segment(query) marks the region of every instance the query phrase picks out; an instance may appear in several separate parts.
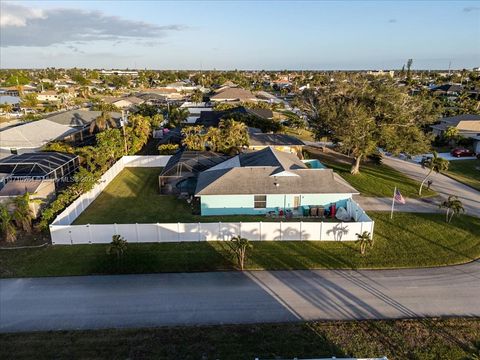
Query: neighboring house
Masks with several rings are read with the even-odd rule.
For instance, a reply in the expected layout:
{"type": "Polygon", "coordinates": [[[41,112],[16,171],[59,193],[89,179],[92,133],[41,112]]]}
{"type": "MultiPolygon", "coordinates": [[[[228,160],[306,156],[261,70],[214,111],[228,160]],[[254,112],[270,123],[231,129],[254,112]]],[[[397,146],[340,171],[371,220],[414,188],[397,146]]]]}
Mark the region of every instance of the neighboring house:
{"type": "MultiPolygon", "coordinates": [[[[91,122],[101,115],[101,111],[77,110],[70,110],[36,121],[29,122],[7,128],[0,131],[0,158],[13,154],[18,154],[28,152],[39,151],[43,146],[52,141],[64,141],[73,145],[81,145],[86,143],[92,139],[94,135],[90,134],[89,127],[91,122]]],[[[110,116],[119,124],[121,117],[121,113],[117,112],[111,112],[110,116]]]]}
{"type": "Polygon", "coordinates": [[[251,92],[247,90],[238,87],[232,88],[229,87],[217,93],[210,98],[211,101],[218,102],[254,102],[258,101],[255,95],[251,92]]]}
{"type": "Polygon", "coordinates": [[[442,136],[446,130],[450,127],[454,127],[458,129],[459,135],[464,137],[473,139],[474,143],[474,150],[476,153],[480,153],[480,115],[470,114],[461,115],[450,117],[442,118],[439,123],[431,126],[433,134],[438,136],[442,136]]]}
{"type": "Polygon", "coordinates": [[[278,150],[285,152],[297,154],[302,154],[302,149],[305,145],[305,143],[297,138],[289,135],[284,134],[270,133],[264,133],[257,131],[249,129],[249,149],[254,150],[259,150],[263,149],[267,147],[272,147],[278,150]]]}
{"type": "Polygon", "coordinates": [[[205,102],[201,102],[197,103],[193,102],[185,102],[179,107],[181,108],[185,108],[189,111],[189,115],[186,120],[185,123],[190,124],[195,124],[195,122],[199,119],[202,112],[209,112],[213,111],[212,107],[207,103],[205,102]]]}
{"type": "Polygon", "coordinates": [[[99,72],[103,75],[120,75],[135,76],[133,77],[138,76],[138,71],[134,70],[114,70],[116,69],[109,70],[105,70],[103,69],[99,72]]]}
{"type": "Polygon", "coordinates": [[[27,191],[30,194],[29,199],[31,200],[29,205],[34,217],[37,218],[41,206],[52,200],[55,194],[55,184],[54,180],[24,180],[20,181],[10,181],[0,189],[0,203],[8,205],[10,211],[14,210],[13,200],[18,196],[24,195],[27,191]]]}
{"type": "Polygon", "coordinates": [[[59,94],[58,95],[56,91],[50,90],[52,91],[45,91],[37,94],[37,100],[41,102],[59,102],[68,97],[71,97],[71,95],[67,93],[59,94]]]}
{"type": "Polygon", "coordinates": [[[79,158],[77,155],[55,152],[37,152],[33,153],[26,153],[19,155],[13,155],[0,160],[0,172],[4,178],[3,182],[7,184],[11,181],[30,180],[43,180],[50,179],[58,181],[56,182],[70,180],[65,178],[70,176],[79,168],[79,158]]]}
{"type": "Polygon", "coordinates": [[[168,88],[165,87],[161,88],[154,88],[142,89],[140,93],[140,94],[136,94],[137,97],[144,98],[142,94],[154,94],[160,96],[165,100],[180,100],[185,98],[185,95],[180,92],[176,91],[178,90],[174,88],[168,88]]]}
{"type": "Polygon", "coordinates": [[[107,102],[115,106],[120,109],[124,109],[131,108],[137,105],[139,105],[145,102],[145,100],[135,96],[128,96],[130,97],[118,98],[107,98],[106,101],[107,102]]]}
{"type": "Polygon", "coordinates": [[[273,112],[268,109],[254,109],[246,108],[242,106],[239,106],[234,108],[226,110],[220,111],[201,111],[199,117],[194,124],[198,125],[202,125],[205,127],[218,127],[220,120],[227,118],[229,115],[233,114],[252,115],[262,119],[273,119],[273,112]]]}
{"type": "Polygon", "coordinates": [[[41,119],[43,120],[34,121],[10,127],[0,131],[0,158],[8,156],[12,154],[17,154],[28,153],[34,151],[38,151],[49,142],[55,140],[63,140],[68,138],[78,131],[73,127],[52,122],[46,119],[41,119]]]}
{"type": "Polygon", "coordinates": [[[0,95],[18,97],[20,94],[19,87],[15,86],[16,87],[8,87],[0,88],[0,95]]]}
{"type": "Polygon", "coordinates": [[[299,211],[300,207],[314,206],[327,207],[334,203],[337,207],[345,207],[349,198],[359,193],[330,169],[312,169],[308,167],[295,155],[282,152],[269,147],[256,152],[240,154],[204,171],[199,174],[195,190],[195,196],[199,198],[201,215],[265,214],[271,211],[286,210],[299,211]]]}
{"type": "Polygon", "coordinates": [[[438,94],[448,96],[457,96],[461,93],[462,93],[464,89],[462,85],[456,84],[444,84],[442,85],[434,87],[430,90],[436,94],[438,94]]]}

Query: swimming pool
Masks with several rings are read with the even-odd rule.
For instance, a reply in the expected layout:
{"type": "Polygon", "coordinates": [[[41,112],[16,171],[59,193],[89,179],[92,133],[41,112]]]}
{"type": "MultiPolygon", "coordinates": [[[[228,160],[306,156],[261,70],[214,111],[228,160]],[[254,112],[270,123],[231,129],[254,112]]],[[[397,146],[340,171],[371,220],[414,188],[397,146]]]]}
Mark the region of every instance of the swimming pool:
{"type": "Polygon", "coordinates": [[[307,160],[302,160],[307,166],[313,169],[324,169],[327,167],[318,160],[316,159],[309,159],[307,160]]]}

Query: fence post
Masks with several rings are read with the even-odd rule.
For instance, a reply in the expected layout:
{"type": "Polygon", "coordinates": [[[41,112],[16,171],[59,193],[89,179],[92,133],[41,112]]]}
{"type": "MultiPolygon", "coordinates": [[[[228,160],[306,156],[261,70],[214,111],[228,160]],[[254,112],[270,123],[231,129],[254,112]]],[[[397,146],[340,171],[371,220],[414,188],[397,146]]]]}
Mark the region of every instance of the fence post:
{"type": "Polygon", "coordinates": [[[161,242],[161,236],[160,225],[157,221],[156,226],[157,224],[157,242],[161,242]]]}
{"type": "Polygon", "coordinates": [[[259,239],[260,241],[263,240],[262,235],[262,221],[260,221],[259,224],[259,239]]]}
{"type": "Polygon", "coordinates": [[[360,224],[361,228],[360,229],[360,234],[363,234],[363,221],[361,221],[360,224]]]}
{"type": "Polygon", "coordinates": [[[139,241],[139,234],[138,227],[138,223],[135,223],[136,239],[137,244],[139,241]]]}
{"type": "Polygon", "coordinates": [[[201,241],[201,224],[202,223],[198,222],[198,231],[197,229],[198,233],[198,241],[201,241]]]}
{"type": "Polygon", "coordinates": [[[87,224],[88,229],[89,233],[89,244],[91,244],[93,239],[92,238],[92,233],[90,224],[87,224]]]}
{"type": "Polygon", "coordinates": [[[243,237],[242,234],[242,222],[240,222],[239,225],[239,236],[242,237],[243,237]]]}
{"type": "Polygon", "coordinates": [[[180,242],[180,224],[181,223],[177,222],[177,241],[180,242]]]}
{"type": "Polygon", "coordinates": [[[300,239],[298,240],[302,241],[302,230],[303,226],[301,225],[303,225],[303,221],[300,221],[300,239]]]}
{"type": "Polygon", "coordinates": [[[217,239],[220,240],[224,241],[225,240],[222,236],[221,238],[221,224],[223,223],[219,222],[218,223],[218,227],[219,225],[218,230],[217,239]]]}
{"type": "Polygon", "coordinates": [[[280,223],[280,241],[283,240],[283,225],[282,227],[283,222],[281,220],[280,223]]]}
{"type": "Polygon", "coordinates": [[[117,223],[114,223],[114,230],[115,234],[118,234],[118,228],[117,223]]]}
{"type": "Polygon", "coordinates": [[[319,237],[319,241],[322,241],[322,235],[323,225],[323,221],[321,221],[320,224],[320,230],[319,237]]]}

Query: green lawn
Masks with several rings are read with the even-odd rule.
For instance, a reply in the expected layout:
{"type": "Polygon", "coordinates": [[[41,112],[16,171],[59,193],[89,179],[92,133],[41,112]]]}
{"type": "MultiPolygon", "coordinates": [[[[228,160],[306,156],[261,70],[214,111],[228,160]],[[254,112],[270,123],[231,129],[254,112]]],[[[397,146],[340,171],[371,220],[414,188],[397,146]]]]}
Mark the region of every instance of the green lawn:
{"type": "Polygon", "coordinates": [[[266,324],[152,328],[148,329],[119,329],[88,331],[62,331],[43,333],[0,334],[0,358],[5,359],[168,359],[196,360],[203,359],[254,360],[257,356],[261,359],[282,359],[328,357],[376,357],[387,356],[389,360],[420,359],[424,360],[451,359],[474,359],[473,355],[479,355],[478,344],[480,337],[480,320],[473,318],[452,319],[391,320],[387,321],[342,321],[266,324]]]}
{"type": "Polygon", "coordinates": [[[458,181],[468,185],[480,191],[480,159],[475,160],[458,160],[450,161],[449,166],[448,172],[445,173],[446,175],[451,177],[458,181]]]}
{"type": "Polygon", "coordinates": [[[306,129],[294,129],[286,127],[285,127],[283,131],[285,134],[293,136],[301,140],[308,141],[315,141],[314,136],[314,134],[310,131],[306,129]]]}
{"type": "MultiPolygon", "coordinates": [[[[350,174],[351,164],[335,160],[333,153],[329,155],[309,149],[310,157],[319,159],[323,164],[332,169],[340,175],[363,195],[367,196],[388,197],[392,197],[395,186],[399,189],[403,196],[407,198],[419,198],[418,191],[420,183],[404,175],[400,172],[386,165],[378,165],[371,163],[362,163],[360,170],[360,174],[354,175],[350,174]]],[[[432,191],[428,191],[424,190],[421,197],[430,197],[437,194],[432,191]]]]}
{"type": "MultiPolygon", "coordinates": [[[[247,269],[318,269],[322,268],[339,269],[414,267],[437,266],[469,262],[480,257],[480,218],[461,216],[454,219],[451,224],[445,224],[443,214],[428,214],[396,213],[393,220],[389,219],[389,213],[370,213],[375,221],[375,246],[364,256],[360,256],[357,243],[351,242],[287,241],[277,242],[255,242],[253,249],[249,253],[246,265],[247,269]]],[[[226,244],[222,242],[185,242],[174,243],[129,244],[125,256],[120,263],[105,254],[106,245],[52,246],[38,249],[0,250],[0,277],[52,276],[102,274],[207,271],[231,270],[235,268],[231,255],[226,244]]]]}

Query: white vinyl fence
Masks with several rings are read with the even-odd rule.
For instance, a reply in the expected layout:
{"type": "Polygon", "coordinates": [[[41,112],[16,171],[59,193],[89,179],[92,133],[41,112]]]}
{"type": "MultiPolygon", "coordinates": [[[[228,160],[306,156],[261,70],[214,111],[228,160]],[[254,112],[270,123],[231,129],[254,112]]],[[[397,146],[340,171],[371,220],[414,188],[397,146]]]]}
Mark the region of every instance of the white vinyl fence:
{"type": "Polygon", "coordinates": [[[152,242],[184,242],[207,241],[222,241],[229,240],[234,236],[239,235],[253,241],[292,241],[299,240],[350,241],[358,239],[356,234],[368,230],[373,236],[374,223],[355,201],[349,200],[347,207],[347,211],[356,222],[265,222],[209,223],[167,223],[145,224],[101,224],[71,225],[74,220],[87,208],[124,167],[163,167],[168,162],[169,156],[126,156],[113,165],[102,177],[98,184],[90,191],[79,198],[63,211],[50,226],[52,244],[58,245],[110,243],[113,235],[120,234],[131,243],[152,242]]]}

